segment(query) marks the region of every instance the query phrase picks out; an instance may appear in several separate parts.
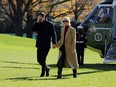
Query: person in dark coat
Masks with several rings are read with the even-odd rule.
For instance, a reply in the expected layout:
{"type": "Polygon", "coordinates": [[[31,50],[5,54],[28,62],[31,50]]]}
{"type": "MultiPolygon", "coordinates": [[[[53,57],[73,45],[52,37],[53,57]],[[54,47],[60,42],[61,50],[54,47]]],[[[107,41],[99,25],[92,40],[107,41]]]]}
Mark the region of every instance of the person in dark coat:
{"type": "Polygon", "coordinates": [[[76,48],[78,61],[79,66],[83,65],[84,61],[84,48],[88,47],[87,46],[87,37],[85,33],[84,34],[83,26],[78,26],[78,31],[76,35],[77,39],[76,37],[76,48]]]}
{"type": "Polygon", "coordinates": [[[43,12],[39,12],[37,16],[38,16],[37,19],[37,21],[35,21],[32,28],[33,32],[36,32],[37,34],[36,42],[37,52],[37,60],[40,65],[41,65],[42,69],[42,71],[40,77],[43,77],[46,71],[46,76],[50,76],[49,75],[50,68],[46,65],[46,58],[50,49],[51,45],[51,40],[52,42],[52,47],[54,48],[56,47],[57,39],[55,29],[52,23],[46,20],[45,14],[43,12]]]}

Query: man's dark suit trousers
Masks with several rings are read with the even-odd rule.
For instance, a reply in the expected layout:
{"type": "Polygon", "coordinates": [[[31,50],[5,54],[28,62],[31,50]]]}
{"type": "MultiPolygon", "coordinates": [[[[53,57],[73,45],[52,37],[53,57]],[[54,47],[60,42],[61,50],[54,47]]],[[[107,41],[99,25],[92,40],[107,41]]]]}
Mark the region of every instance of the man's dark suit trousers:
{"type": "Polygon", "coordinates": [[[37,59],[38,63],[42,66],[42,69],[46,69],[46,58],[50,48],[37,48],[37,59]]]}

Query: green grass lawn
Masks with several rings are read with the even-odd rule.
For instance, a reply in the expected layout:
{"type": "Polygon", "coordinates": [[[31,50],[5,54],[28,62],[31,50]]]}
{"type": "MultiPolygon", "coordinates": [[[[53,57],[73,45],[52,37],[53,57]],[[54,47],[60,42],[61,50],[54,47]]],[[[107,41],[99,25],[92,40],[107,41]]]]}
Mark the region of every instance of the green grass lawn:
{"type": "Polygon", "coordinates": [[[63,74],[62,79],[56,79],[57,75],[57,69],[56,65],[58,54],[58,49],[51,49],[47,58],[47,63],[51,68],[49,77],[39,77],[41,68],[39,64],[37,63],[36,58],[36,54],[35,41],[34,39],[30,39],[13,36],[0,34],[0,87],[116,87],[116,64],[103,64],[103,60],[97,53],[92,51],[88,49],[86,49],[85,54],[85,65],[79,68],[78,71],[77,78],[73,78],[72,76],[72,72],[71,68],[64,68],[63,70],[63,74]]]}

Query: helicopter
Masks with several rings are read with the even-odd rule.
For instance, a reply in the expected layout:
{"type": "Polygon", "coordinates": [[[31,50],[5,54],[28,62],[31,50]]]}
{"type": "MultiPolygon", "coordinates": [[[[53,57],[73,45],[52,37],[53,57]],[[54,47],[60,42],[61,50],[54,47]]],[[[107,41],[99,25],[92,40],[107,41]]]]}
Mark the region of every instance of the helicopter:
{"type": "Polygon", "coordinates": [[[103,0],[103,1],[96,5],[90,14],[83,20],[79,26],[83,26],[84,28],[84,30],[87,35],[87,40],[88,48],[100,54],[101,58],[105,58],[104,59],[103,63],[111,63],[116,62],[116,0],[103,0]],[[106,13],[107,15],[104,14],[106,13]]]}

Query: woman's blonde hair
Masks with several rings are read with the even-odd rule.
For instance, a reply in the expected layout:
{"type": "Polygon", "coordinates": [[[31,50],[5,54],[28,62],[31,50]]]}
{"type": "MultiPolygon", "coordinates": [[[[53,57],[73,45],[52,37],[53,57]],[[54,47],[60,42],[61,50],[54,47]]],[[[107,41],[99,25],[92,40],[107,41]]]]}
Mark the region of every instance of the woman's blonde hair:
{"type": "Polygon", "coordinates": [[[69,17],[65,17],[64,16],[63,21],[68,21],[70,25],[70,21],[71,21],[69,17]]]}

